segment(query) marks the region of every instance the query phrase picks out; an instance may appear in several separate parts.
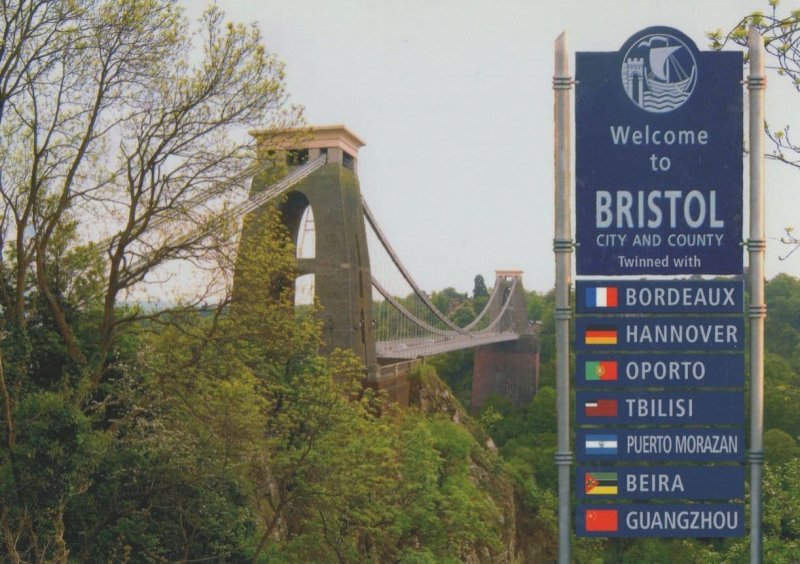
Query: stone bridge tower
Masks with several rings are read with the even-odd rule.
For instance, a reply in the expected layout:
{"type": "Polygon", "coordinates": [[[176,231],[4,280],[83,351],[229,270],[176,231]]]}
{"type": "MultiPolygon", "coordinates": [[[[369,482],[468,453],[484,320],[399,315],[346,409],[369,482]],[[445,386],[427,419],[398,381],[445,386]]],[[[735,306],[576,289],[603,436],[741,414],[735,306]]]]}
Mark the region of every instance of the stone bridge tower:
{"type": "MultiPolygon", "coordinates": [[[[285,160],[291,170],[326,154],[328,162],[291,188],[281,206],[282,218],[298,247],[305,224],[313,217],[314,244],[310,252],[298,257],[298,275],[313,279],[314,292],[322,307],[321,317],[325,350],[329,351],[338,348],[353,350],[371,375],[376,371],[375,335],[372,314],[372,284],[360,189],[357,174],[358,152],[365,144],[358,136],[343,125],[312,127],[308,136],[298,138],[296,130],[283,135],[254,131],[262,155],[285,160]]],[[[252,190],[256,192],[265,189],[263,181],[254,180],[252,190]]]]}
{"type": "Polygon", "coordinates": [[[493,319],[507,302],[512,321],[513,330],[520,335],[518,340],[485,345],[475,349],[472,385],[471,410],[476,413],[492,395],[503,397],[515,405],[522,406],[529,402],[538,390],[539,364],[539,325],[528,320],[526,300],[521,278],[522,271],[505,270],[496,272],[495,286],[501,293],[502,299],[496,302],[489,313],[493,319]]]}
{"type": "MultiPolygon", "coordinates": [[[[312,127],[305,135],[293,130],[280,135],[272,131],[252,131],[259,144],[260,157],[288,168],[290,173],[305,165],[313,168],[318,158],[325,161],[287,191],[280,204],[281,218],[298,248],[298,278],[313,278],[314,293],[322,308],[320,316],[324,345],[323,354],[337,348],[353,350],[366,367],[366,383],[385,392],[391,401],[407,402],[409,393],[408,372],[420,359],[399,362],[395,359],[382,359],[384,366],[379,366],[372,313],[372,283],[364,214],[357,172],[359,150],[365,143],[344,125],[312,127]],[[308,225],[313,225],[313,236],[304,242],[308,225]]],[[[511,313],[513,330],[521,337],[516,341],[476,347],[472,402],[473,409],[479,409],[490,395],[500,395],[517,404],[528,402],[538,387],[538,339],[535,326],[528,322],[520,271],[497,271],[495,285],[502,293],[491,314],[494,319],[506,302],[511,313]]],[[[255,178],[251,189],[254,194],[264,191],[271,183],[265,178],[255,178]]],[[[249,220],[258,222],[258,211],[249,220]]]]}

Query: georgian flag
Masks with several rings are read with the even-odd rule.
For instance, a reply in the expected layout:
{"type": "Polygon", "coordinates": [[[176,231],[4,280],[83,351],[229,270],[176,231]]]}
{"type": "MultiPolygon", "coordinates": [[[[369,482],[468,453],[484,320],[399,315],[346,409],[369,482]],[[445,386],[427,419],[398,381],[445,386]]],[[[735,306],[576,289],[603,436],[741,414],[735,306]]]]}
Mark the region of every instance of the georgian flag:
{"type": "Polygon", "coordinates": [[[586,401],[584,405],[584,413],[586,417],[617,417],[618,413],[618,403],[616,399],[598,399],[593,401],[586,401]]]}

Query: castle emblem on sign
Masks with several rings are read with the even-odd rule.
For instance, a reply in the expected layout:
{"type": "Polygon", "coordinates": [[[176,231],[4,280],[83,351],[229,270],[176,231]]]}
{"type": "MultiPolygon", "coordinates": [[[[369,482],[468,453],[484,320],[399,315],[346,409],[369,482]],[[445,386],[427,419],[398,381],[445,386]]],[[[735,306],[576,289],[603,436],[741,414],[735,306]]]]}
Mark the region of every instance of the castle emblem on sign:
{"type": "Polygon", "coordinates": [[[648,112],[661,113],[672,111],[686,102],[693,92],[697,79],[697,64],[691,51],[685,43],[672,35],[658,33],[648,35],[636,41],[624,56],[621,71],[622,84],[629,98],[637,105],[648,112]]]}

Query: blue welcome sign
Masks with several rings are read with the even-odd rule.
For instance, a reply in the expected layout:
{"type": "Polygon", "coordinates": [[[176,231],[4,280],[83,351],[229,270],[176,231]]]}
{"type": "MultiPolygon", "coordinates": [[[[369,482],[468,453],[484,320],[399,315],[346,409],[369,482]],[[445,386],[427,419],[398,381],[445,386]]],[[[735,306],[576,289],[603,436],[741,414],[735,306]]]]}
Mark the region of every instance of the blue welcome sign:
{"type": "Polygon", "coordinates": [[[666,27],[650,27],[632,36],[618,52],[581,52],[576,54],[576,269],[578,275],[614,275],[737,274],[743,271],[742,226],[742,136],[742,53],[699,51],[693,42],[680,31],[666,27]]]}

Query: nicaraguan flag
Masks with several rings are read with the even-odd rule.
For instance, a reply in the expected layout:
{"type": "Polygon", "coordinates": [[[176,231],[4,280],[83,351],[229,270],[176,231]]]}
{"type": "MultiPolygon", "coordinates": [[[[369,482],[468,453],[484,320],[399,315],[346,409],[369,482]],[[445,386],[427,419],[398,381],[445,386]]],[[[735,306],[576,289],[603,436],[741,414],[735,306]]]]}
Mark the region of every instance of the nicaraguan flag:
{"type": "Polygon", "coordinates": [[[587,455],[616,455],[618,451],[618,438],[616,434],[587,434],[585,437],[585,451],[587,455]]]}
{"type": "Polygon", "coordinates": [[[615,287],[590,287],[586,289],[586,306],[593,308],[614,308],[618,306],[618,289],[615,287]]]}

